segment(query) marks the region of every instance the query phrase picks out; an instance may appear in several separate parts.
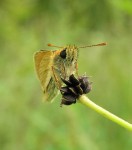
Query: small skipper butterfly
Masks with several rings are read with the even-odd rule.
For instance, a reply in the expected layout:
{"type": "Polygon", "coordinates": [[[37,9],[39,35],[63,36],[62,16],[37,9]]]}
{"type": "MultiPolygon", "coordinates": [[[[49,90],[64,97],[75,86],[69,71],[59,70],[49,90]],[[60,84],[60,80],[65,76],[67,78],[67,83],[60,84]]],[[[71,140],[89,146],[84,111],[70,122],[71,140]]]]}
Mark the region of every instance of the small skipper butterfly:
{"type": "Polygon", "coordinates": [[[86,46],[80,47],[73,46],[67,45],[69,46],[63,47],[55,46],[51,44],[48,44],[48,46],[56,47],[60,49],[58,50],[51,51],[49,50],[41,50],[35,53],[34,57],[35,65],[36,72],[41,84],[44,96],[44,100],[47,101],[52,101],[57,94],[61,87],[62,86],[62,82],[61,78],[66,79],[68,79],[71,74],[77,74],[78,70],[78,62],[77,64],[78,56],[78,52],[79,48],[83,48],[97,46],[103,46],[107,44],[105,43],[101,43],[99,44],[86,46]]]}

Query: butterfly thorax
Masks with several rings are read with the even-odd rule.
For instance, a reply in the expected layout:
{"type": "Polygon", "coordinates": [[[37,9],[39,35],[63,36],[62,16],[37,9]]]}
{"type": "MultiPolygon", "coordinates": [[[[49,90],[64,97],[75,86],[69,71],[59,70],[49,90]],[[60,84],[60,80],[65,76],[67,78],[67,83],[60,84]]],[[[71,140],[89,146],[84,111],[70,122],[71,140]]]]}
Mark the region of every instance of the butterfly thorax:
{"type": "Polygon", "coordinates": [[[76,73],[76,69],[78,54],[78,48],[74,46],[68,46],[58,51],[54,51],[54,61],[53,63],[56,70],[59,76],[60,76],[66,79],[72,74],[76,73]]]}

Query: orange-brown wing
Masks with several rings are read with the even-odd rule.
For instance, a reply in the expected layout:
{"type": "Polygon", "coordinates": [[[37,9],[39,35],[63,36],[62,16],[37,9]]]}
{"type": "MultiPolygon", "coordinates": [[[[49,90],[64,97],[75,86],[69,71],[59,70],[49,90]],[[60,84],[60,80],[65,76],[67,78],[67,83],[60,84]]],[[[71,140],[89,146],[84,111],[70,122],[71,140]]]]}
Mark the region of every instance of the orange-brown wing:
{"type": "Polygon", "coordinates": [[[57,89],[53,78],[51,66],[53,65],[53,53],[52,51],[48,51],[42,50],[40,51],[35,53],[34,57],[35,63],[35,67],[37,74],[38,77],[40,81],[44,94],[44,100],[47,101],[52,101],[53,98],[57,95],[58,91],[57,89]]]}

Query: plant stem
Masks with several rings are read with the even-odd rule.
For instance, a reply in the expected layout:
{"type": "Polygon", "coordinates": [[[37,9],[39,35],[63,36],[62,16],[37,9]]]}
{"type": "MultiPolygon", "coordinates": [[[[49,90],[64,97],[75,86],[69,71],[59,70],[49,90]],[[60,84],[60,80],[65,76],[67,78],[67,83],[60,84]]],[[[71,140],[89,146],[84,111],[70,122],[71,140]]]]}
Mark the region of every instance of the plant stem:
{"type": "Polygon", "coordinates": [[[132,131],[132,124],[131,124],[124,120],[118,117],[110,112],[99,106],[93,102],[87,97],[84,95],[83,95],[79,97],[79,101],[83,104],[89,107],[97,112],[103,116],[109,119],[123,127],[131,131],[132,131]]]}

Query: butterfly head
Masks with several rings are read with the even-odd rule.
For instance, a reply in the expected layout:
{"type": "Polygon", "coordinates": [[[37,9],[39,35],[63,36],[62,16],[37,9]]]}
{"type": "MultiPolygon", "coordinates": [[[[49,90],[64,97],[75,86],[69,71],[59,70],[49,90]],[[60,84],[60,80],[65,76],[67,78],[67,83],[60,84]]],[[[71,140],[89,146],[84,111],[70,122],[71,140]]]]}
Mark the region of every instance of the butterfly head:
{"type": "Polygon", "coordinates": [[[61,50],[59,55],[60,55],[61,58],[69,64],[71,64],[73,62],[77,61],[78,53],[78,48],[76,46],[72,46],[70,45],[66,47],[61,50]]]}

